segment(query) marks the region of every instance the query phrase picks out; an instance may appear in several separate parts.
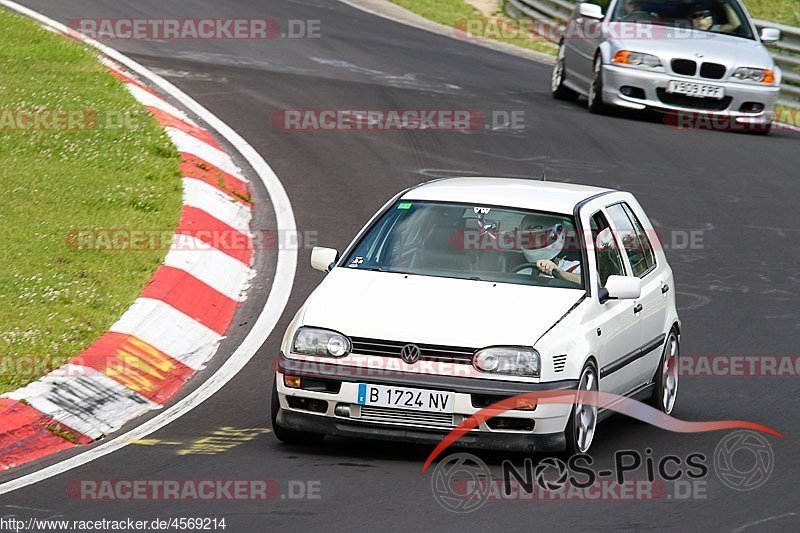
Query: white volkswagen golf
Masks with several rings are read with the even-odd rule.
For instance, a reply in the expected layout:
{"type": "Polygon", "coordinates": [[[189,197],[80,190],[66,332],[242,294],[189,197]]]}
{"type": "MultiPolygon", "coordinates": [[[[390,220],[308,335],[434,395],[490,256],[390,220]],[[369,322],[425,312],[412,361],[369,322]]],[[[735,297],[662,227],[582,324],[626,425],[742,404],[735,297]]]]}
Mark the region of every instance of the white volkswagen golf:
{"type": "MultiPolygon", "coordinates": [[[[495,402],[530,392],[559,390],[602,391],[650,402],[664,413],[671,413],[677,395],[680,329],[672,273],[651,223],[632,194],[587,186],[503,178],[448,178],[410,188],[394,197],[370,220],[340,258],[334,249],[314,248],[311,259],[312,267],[329,273],[296,314],[284,335],[272,396],[272,426],[277,439],[289,443],[315,443],[327,434],[434,444],[470,416],[495,402]]],[[[510,450],[586,452],[590,447],[598,420],[609,411],[579,400],[570,405],[519,400],[510,411],[485,420],[458,440],[457,445],[510,450]]]]}

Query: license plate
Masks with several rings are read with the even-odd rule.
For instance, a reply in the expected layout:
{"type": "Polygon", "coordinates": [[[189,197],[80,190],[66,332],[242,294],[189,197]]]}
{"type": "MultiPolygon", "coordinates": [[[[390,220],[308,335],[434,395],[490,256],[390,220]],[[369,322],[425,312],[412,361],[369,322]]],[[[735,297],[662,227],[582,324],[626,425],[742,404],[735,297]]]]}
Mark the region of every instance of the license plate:
{"type": "Polygon", "coordinates": [[[454,413],[454,393],[446,392],[378,385],[358,384],[358,398],[357,403],[361,405],[444,413],[454,413]]]}
{"type": "Polygon", "coordinates": [[[672,80],[668,82],[667,93],[679,94],[703,98],[720,99],[724,98],[724,88],[722,87],[682,81],[672,80]]]}

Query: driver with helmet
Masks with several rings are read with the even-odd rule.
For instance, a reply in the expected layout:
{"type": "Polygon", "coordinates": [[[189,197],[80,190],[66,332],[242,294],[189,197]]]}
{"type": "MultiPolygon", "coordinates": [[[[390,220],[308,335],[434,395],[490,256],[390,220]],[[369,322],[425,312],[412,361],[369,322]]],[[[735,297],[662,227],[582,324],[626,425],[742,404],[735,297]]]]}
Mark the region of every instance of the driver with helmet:
{"type": "Polygon", "coordinates": [[[567,238],[563,226],[563,219],[542,214],[528,214],[523,217],[519,228],[521,248],[527,262],[535,266],[540,273],[579,285],[582,283],[581,270],[581,261],[577,258],[570,258],[568,253],[565,249],[567,238]]]}

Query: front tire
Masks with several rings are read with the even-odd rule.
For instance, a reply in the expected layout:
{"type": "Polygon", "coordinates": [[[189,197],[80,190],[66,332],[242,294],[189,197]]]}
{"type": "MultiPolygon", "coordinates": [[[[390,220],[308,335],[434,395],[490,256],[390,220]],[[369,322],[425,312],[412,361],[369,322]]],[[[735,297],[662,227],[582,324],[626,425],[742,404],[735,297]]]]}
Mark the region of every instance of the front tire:
{"type": "Polygon", "coordinates": [[[273,383],[271,406],[271,420],[272,430],[276,438],[283,443],[293,445],[311,445],[320,443],[323,439],[325,435],[298,431],[282,427],[277,422],[277,416],[280,410],[280,406],[277,389],[277,384],[273,383]]]}
{"type": "Polygon", "coordinates": [[[765,136],[769,135],[773,128],[774,122],[770,122],[770,123],[765,124],[755,129],[753,132],[756,135],[765,136]]]}
{"type": "Polygon", "coordinates": [[[585,403],[581,392],[599,392],[599,383],[597,369],[594,363],[590,361],[583,368],[578,386],[578,393],[565,431],[566,443],[566,453],[570,456],[587,452],[591,446],[595,434],[598,416],[597,400],[593,398],[585,403]]]}
{"type": "Polygon", "coordinates": [[[567,87],[563,84],[566,78],[565,47],[564,42],[560,43],[558,53],[551,77],[551,93],[555,99],[567,101],[574,101],[579,97],[578,93],[567,87]]]}
{"type": "Polygon", "coordinates": [[[654,391],[651,401],[651,405],[660,411],[669,415],[673,410],[677,397],[678,387],[679,339],[675,330],[673,329],[668,336],[664,348],[660,363],[654,379],[654,391]]]}
{"type": "Polygon", "coordinates": [[[602,58],[599,54],[595,59],[592,79],[588,93],[588,108],[591,113],[596,114],[603,114],[607,112],[607,107],[603,100],[602,58]]]}

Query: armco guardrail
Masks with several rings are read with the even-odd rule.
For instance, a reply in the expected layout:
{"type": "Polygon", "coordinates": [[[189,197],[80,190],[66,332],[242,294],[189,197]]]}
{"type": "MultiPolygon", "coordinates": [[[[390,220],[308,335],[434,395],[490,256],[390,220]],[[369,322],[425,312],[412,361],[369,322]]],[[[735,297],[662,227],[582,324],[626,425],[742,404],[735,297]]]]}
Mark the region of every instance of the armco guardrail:
{"type": "MultiPolygon", "coordinates": [[[[776,63],[783,69],[783,82],[781,96],[781,103],[794,106],[800,105],[800,28],[762,20],[754,20],[759,30],[765,27],[781,29],[782,35],[781,41],[770,46],[776,63]]],[[[517,17],[529,17],[535,19],[543,19],[563,23],[567,20],[576,6],[576,2],[569,0],[508,0],[507,9],[510,15],[517,17]]],[[[561,31],[551,32],[548,36],[558,35],[561,31]]]]}

